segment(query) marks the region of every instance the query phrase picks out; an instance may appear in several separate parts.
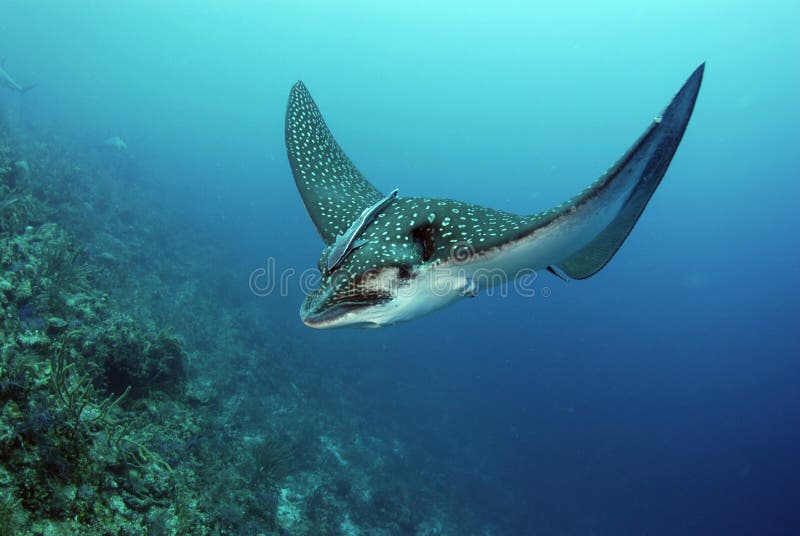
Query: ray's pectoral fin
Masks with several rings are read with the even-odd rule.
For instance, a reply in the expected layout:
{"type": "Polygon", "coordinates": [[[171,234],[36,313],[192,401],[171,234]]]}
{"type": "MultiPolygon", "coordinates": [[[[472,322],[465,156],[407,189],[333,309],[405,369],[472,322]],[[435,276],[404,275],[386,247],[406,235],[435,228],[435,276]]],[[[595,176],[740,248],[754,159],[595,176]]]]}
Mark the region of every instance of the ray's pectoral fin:
{"type": "Polygon", "coordinates": [[[345,236],[351,223],[355,221],[364,210],[385,198],[360,172],[337,143],[325,122],[317,106],[303,83],[298,81],[292,88],[286,114],[285,139],[289,161],[297,187],[306,208],[316,228],[327,245],[333,244],[339,236],[345,236]]]}
{"type": "Polygon", "coordinates": [[[585,279],[595,274],[607,264],[630,233],[662,179],[679,145],[693,110],[703,77],[704,64],[700,64],[661,115],[654,120],[646,131],[628,151],[592,188],[607,188],[611,195],[623,196],[618,211],[611,221],[587,244],[557,264],[558,268],[573,279],[585,279]],[[632,183],[627,186],[623,183],[632,183]]]}

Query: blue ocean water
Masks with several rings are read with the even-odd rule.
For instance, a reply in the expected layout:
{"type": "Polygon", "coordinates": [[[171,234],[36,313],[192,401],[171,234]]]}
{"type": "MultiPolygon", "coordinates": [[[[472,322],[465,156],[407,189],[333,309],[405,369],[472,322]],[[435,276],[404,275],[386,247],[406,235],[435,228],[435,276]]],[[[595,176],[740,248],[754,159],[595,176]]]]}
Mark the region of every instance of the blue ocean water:
{"type": "Polygon", "coordinates": [[[38,85],[21,100],[10,93],[1,96],[6,109],[31,121],[47,120],[94,141],[118,134],[128,140],[146,187],[161,191],[172,211],[163,221],[182,230],[183,240],[214,250],[214,269],[233,277],[239,302],[254,302],[299,367],[318,372],[321,401],[330,396],[331,413],[393,431],[397,440],[427,454],[424,467],[409,459],[400,478],[450,494],[493,534],[800,534],[800,351],[797,221],[800,70],[797,3],[581,2],[542,5],[523,2],[194,2],[7,2],[0,6],[0,54],[17,80],[38,85]],[[297,79],[305,81],[341,146],[377,188],[410,196],[449,197],[525,215],[550,208],[583,189],[622,154],[703,60],[707,62],[704,84],[687,132],[667,175],[630,237],[608,267],[590,280],[565,282],[540,273],[550,296],[479,296],[407,324],[379,330],[316,331],[301,324],[297,312],[303,297],[298,277],[291,277],[286,291],[259,298],[248,291],[248,275],[271,258],[285,275],[315,267],[322,245],[298,196],[285,155],[283,124],[288,90],[297,79]],[[326,377],[347,378],[349,394],[326,392],[326,377]]]}

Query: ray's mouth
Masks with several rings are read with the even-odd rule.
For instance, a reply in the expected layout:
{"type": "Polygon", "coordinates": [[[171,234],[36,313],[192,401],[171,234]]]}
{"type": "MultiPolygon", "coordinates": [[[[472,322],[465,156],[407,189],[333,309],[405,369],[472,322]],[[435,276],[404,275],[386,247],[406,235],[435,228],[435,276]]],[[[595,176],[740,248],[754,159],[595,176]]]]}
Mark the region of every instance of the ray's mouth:
{"type": "Polygon", "coordinates": [[[349,304],[339,304],[322,311],[301,311],[301,319],[307,326],[316,328],[329,327],[335,320],[340,318],[350,312],[366,308],[370,304],[360,304],[353,303],[349,304]]]}
{"type": "MultiPolygon", "coordinates": [[[[321,297],[318,292],[307,297],[300,311],[301,320],[309,327],[319,328],[334,327],[334,323],[349,313],[361,311],[380,304],[389,302],[391,298],[390,293],[376,292],[363,293],[357,296],[350,294],[336,298],[330,295],[321,297]]],[[[365,320],[362,325],[374,324],[365,320]]],[[[347,323],[348,326],[358,324],[358,322],[347,323]]]]}

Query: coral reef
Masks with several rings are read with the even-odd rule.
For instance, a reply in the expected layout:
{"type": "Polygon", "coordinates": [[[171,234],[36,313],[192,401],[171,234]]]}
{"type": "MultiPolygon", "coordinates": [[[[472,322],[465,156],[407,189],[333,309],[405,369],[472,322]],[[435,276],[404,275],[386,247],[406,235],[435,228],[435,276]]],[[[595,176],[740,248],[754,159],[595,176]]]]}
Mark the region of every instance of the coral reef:
{"type": "Polygon", "coordinates": [[[231,294],[207,268],[214,253],[175,238],[181,226],[166,221],[158,192],[138,191],[115,165],[44,129],[12,132],[0,124],[0,334],[0,530],[4,534],[324,534],[419,535],[479,533],[476,522],[452,498],[402,476],[419,472],[426,462],[422,452],[416,458],[376,422],[362,423],[343,398],[345,380],[331,379],[323,386],[312,362],[301,367],[296,358],[305,352],[301,342],[288,339],[253,304],[224,299],[231,294]],[[331,400],[340,400],[341,408],[331,408],[331,400]]]}
{"type": "MultiPolygon", "coordinates": [[[[64,163],[63,156],[56,162],[28,157],[33,165],[12,165],[23,160],[10,144],[10,132],[0,133],[0,190],[4,199],[0,216],[0,304],[4,308],[0,355],[0,473],[0,525],[34,533],[47,528],[72,533],[91,531],[130,533],[147,529],[143,515],[153,509],[175,508],[185,487],[180,483],[181,460],[168,460],[160,449],[165,442],[185,441],[198,431],[183,395],[186,382],[187,355],[180,338],[133,321],[113,305],[108,294],[112,278],[104,266],[92,262],[63,223],[54,221],[57,209],[75,199],[58,187],[78,168],[64,163]],[[153,397],[149,405],[171,405],[169,415],[154,416],[136,405],[146,395],[153,397]],[[156,401],[155,393],[170,399],[156,401]]],[[[50,153],[37,143],[27,150],[40,155],[50,153]]],[[[190,514],[183,522],[194,523],[190,514]]],[[[183,511],[192,512],[189,503],[183,511]]]]}

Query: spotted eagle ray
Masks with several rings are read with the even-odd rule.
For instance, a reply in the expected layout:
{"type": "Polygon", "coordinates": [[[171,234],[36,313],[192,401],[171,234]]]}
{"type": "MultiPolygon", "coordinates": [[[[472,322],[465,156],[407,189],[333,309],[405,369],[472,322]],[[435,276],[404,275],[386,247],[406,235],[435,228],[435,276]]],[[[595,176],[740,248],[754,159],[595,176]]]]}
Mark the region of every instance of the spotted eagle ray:
{"type": "Polygon", "coordinates": [[[604,174],[575,197],[547,211],[527,217],[448,199],[397,196],[397,190],[383,196],[359,171],[336,142],[305,85],[299,81],[292,87],[287,108],[285,134],[289,161],[300,195],[315,226],[327,246],[319,258],[320,287],[307,295],[299,313],[304,323],[314,328],[355,327],[380,327],[414,319],[466,297],[476,296],[481,290],[510,281],[524,273],[545,269],[562,278],[585,279],[597,273],[610,261],[631,231],[666,172],[688,124],[701,85],[704,69],[703,63],[692,74],[662,113],[656,117],[632,147],[604,174]]]}

